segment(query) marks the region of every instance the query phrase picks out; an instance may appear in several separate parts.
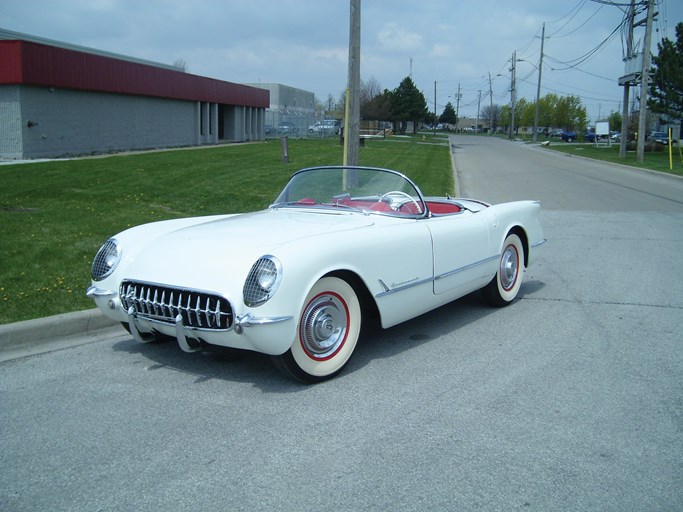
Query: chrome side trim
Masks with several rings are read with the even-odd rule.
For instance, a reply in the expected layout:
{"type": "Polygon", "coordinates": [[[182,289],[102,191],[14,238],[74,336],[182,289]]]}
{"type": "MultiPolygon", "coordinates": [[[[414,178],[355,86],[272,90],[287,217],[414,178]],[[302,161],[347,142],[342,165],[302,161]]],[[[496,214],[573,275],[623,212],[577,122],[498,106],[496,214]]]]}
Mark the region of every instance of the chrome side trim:
{"type": "Polygon", "coordinates": [[[86,297],[93,299],[97,297],[106,297],[118,295],[116,291],[103,289],[96,286],[90,286],[86,291],[86,297]]]}
{"type": "Polygon", "coordinates": [[[531,245],[531,248],[534,248],[542,245],[547,242],[547,238],[546,240],[545,238],[531,245]]]}
{"type": "Polygon", "coordinates": [[[395,288],[389,289],[385,283],[381,280],[378,280],[384,291],[381,292],[375,295],[375,298],[380,298],[384,296],[399,292],[413,287],[432,282],[434,279],[430,277],[430,278],[421,279],[413,281],[409,283],[397,286],[395,288]]]}
{"type": "Polygon", "coordinates": [[[496,254],[484,259],[474,263],[466,265],[462,267],[443,273],[439,275],[434,278],[435,281],[452,276],[453,275],[470,269],[475,267],[500,258],[501,254],[496,254]]]}
{"type": "Polygon", "coordinates": [[[287,321],[293,319],[293,316],[267,317],[255,317],[252,313],[248,313],[245,315],[240,317],[238,316],[235,321],[235,325],[238,325],[242,327],[251,327],[261,325],[265,325],[287,321]]]}
{"type": "Polygon", "coordinates": [[[383,290],[373,296],[379,298],[417,286],[449,277],[453,275],[500,258],[500,254],[496,254],[482,260],[441,274],[432,278],[427,278],[414,281],[404,285],[402,285],[389,289],[387,285],[380,278],[379,283],[383,290]]]}

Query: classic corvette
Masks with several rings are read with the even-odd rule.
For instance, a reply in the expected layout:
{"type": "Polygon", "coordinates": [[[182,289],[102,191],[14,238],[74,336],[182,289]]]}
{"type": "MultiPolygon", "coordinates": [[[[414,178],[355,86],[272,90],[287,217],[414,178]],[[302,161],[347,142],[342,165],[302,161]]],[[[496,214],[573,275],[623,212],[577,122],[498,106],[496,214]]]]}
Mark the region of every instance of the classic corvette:
{"type": "Polygon", "coordinates": [[[335,376],[344,368],[355,349],[364,316],[375,314],[384,328],[399,324],[481,288],[490,304],[501,307],[513,302],[521,287],[524,269],[533,261],[544,241],[537,201],[521,201],[492,205],[476,200],[445,197],[425,197],[409,177],[393,170],[362,167],[317,167],[296,171],[270,208],[257,212],[162,221],[131,228],[109,239],[96,254],[92,267],[92,284],[86,293],[107,316],[122,323],[140,343],[172,336],[184,351],[193,352],[214,345],[257,351],[272,356],[277,368],[301,382],[318,382],[335,376]]]}

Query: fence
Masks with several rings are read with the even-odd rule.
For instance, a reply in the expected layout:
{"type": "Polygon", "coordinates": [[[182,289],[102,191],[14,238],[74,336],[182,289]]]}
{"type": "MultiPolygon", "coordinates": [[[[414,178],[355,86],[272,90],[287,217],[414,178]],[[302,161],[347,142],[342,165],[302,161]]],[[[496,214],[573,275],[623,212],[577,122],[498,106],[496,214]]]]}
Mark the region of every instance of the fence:
{"type": "Polygon", "coordinates": [[[313,114],[293,113],[285,113],[278,111],[266,111],[265,116],[265,138],[278,138],[285,136],[296,138],[312,138],[337,137],[339,134],[340,124],[331,119],[316,118],[313,114]]]}

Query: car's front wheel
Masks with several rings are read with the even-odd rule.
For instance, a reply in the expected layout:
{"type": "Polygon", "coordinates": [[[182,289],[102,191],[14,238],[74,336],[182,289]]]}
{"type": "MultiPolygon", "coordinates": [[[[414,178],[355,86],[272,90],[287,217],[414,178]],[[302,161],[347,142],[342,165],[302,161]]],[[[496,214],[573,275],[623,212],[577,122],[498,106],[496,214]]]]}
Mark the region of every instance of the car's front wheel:
{"type": "Polygon", "coordinates": [[[499,307],[508,305],[516,298],[522,283],[525,257],[523,245],[518,235],[511,232],[506,238],[503,245],[503,249],[500,257],[498,269],[494,277],[483,290],[484,297],[491,305],[499,307]]]}
{"type": "Polygon", "coordinates": [[[283,354],[273,358],[276,365],[285,374],[305,383],[315,383],[331,378],[338,374],[348,362],[354,351],[359,336],[361,324],[361,312],[360,303],[353,287],[343,280],[335,277],[325,277],[316,282],[308,294],[299,318],[297,336],[289,350],[283,354]]]}

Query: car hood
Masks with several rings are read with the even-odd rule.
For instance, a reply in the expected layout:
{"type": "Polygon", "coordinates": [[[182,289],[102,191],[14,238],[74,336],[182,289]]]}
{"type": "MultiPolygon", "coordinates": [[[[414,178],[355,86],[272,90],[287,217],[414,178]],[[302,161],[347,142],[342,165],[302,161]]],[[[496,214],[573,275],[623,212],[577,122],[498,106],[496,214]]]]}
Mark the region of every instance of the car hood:
{"type": "Polygon", "coordinates": [[[212,247],[226,243],[232,248],[267,250],[272,249],[284,244],[325,233],[344,231],[372,225],[374,221],[369,216],[346,212],[302,211],[287,209],[280,209],[237,215],[211,220],[175,230],[163,235],[162,239],[170,243],[208,244],[212,247]]]}
{"type": "Polygon", "coordinates": [[[259,257],[270,253],[280,258],[281,254],[294,254],[309,250],[313,245],[312,238],[328,235],[336,236],[338,233],[370,226],[374,221],[373,217],[356,213],[284,209],[278,210],[273,209],[253,213],[203,219],[196,219],[196,223],[187,226],[187,220],[162,224],[156,232],[144,227],[146,234],[122,238],[126,261],[120,277],[159,283],[166,283],[196,288],[220,290],[234,289],[235,284],[241,286],[250,268],[259,257]],[[137,242],[126,250],[126,242],[132,242],[132,238],[137,238],[137,242]]]}

